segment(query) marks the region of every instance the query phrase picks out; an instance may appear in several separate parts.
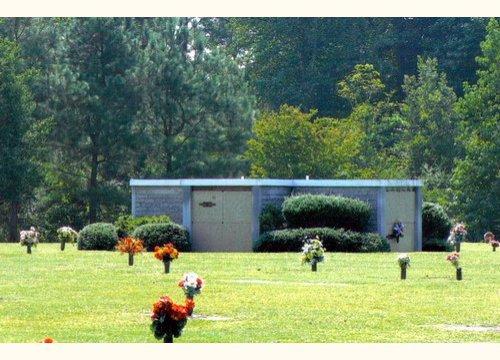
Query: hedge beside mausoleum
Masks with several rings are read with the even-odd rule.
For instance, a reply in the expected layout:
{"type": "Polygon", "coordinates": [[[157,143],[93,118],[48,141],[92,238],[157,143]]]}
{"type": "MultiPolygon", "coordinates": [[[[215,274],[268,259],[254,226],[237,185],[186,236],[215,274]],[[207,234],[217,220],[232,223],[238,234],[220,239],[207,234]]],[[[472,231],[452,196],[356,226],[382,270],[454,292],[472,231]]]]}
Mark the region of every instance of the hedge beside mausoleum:
{"type": "Polygon", "coordinates": [[[289,228],[302,228],[325,227],[350,230],[355,231],[364,231],[368,228],[371,216],[371,206],[366,202],[356,199],[339,196],[329,195],[304,194],[287,198],[284,202],[282,208],[283,215],[287,223],[289,228]]]}
{"type": "Polygon", "coordinates": [[[328,252],[386,252],[390,251],[390,246],[386,239],[378,234],[374,233],[362,233],[342,229],[322,228],[301,228],[295,229],[276,230],[262,234],[254,245],[254,251],[261,252],[296,252],[301,250],[305,238],[319,237],[328,252]]]}
{"type": "Polygon", "coordinates": [[[188,231],[183,226],[173,223],[153,223],[140,226],[133,231],[132,236],[142,240],[147,251],[153,251],[156,246],[162,246],[168,243],[172,243],[179,251],[191,251],[191,243],[188,231]]]}

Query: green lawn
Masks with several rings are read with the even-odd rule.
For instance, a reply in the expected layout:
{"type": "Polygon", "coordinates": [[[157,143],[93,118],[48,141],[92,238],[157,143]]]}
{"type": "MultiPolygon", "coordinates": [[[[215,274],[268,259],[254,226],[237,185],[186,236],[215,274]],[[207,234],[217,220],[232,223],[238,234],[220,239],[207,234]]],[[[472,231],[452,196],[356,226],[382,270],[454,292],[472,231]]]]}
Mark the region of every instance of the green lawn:
{"type": "Polygon", "coordinates": [[[115,252],[83,252],[70,245],[62,253],[56,244],[41,244],[28,256],[25,248],[17,244],[0,244],[0,342],[37,342],[49,335],[59,342],[156,342],[149,329],[151,304],[161,295],[168,294],[178,301],[184,300],[177,282],[184,272],[193,270],[206,279],[206,287],[197,300],[195,314],[230,318],[225,320],[190,319],[182,336],[176,342],[466,342],[500,342],[500,332],[478,332],[445,330],[440,325],[469,325],[500,326],[500,282],[499,277],[500,251],[494,253],[487,244],[463,244],[462,251],[464,281],[456,281],[454,269],[445,259],[445,253],[412,253],[408,279],[401,282],[395,253],[373,254],[328,253],[324,263],[319,264],[317,273],[311,272],[309,267],[300,265],[299,254],[288,253],[276,254],[184,253],[173,263],[170,275],[162,273],[162,264],[149,253],[137,256],[135,266],[129,268],[126,256],[115,252]]]}

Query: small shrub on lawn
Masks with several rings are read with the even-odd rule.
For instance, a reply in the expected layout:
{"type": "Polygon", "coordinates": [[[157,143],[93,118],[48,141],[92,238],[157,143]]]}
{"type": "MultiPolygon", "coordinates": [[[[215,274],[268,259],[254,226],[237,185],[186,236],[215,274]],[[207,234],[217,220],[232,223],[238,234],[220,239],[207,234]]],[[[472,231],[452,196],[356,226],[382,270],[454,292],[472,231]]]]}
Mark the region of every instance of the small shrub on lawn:
{"type": "Polygon", "coordinates": [[[424,251],[448,251],[445,245],[447,239],[449,235],[452,224],[451,220],[441,206],[437,204],[428,202],[424,202],[422,209],[422,226],[423,248],[424,251]]]}
{"type": "Polygon", "coordinates": [[[96,223],[85,226],[79,233],[77,241],[78,243],[78,250],[113,250],[117,244],[118,240],[118,236],[116,227],[112,224],[108,223],[96,223]]]}
{"type": "Polygon", "coordinates": [[[371,216],[371,208],[369,204],[361,200],[338,196],[305,194],[305,195],[294,196],[287,198],[283,204],[282,211],[289,228],[303,228],[322,227],[341,228],[354,231],[365,231],[368,227],[371,216]]]}
{"type": "Polygon", "coordinates": [[[154,251],[155,246],[162,246],[168,243],[172,243],[179,251],[189,251],[191,248],[191,244],[188,231],[180,225],[173,223],[156,223],[154,224],[148,224],[140,226],[136,229],[134,231],[132,236],[144,241],[144,245],[147,251],[154,251]]]}
{"type": "Polygon", "coordinates": [[[171,221],[170,217],[166,215],[150,216],[146,216],[134,217],[131,215],[123,215],[118,217],[114,224],[118,231],[118,235],[120,238],[128,236],[132,234],[134,230],[140,226],[147,224],[156,223],[170,223],[171,221]]]}
{"type": "Polygon", "coordinates": [[[273,204],[267,204],[263,209],[259,216],[260,228],[260,233],[268,232],[269,231],[283,229],[285,224],[285,220],[283,216],[281,208],[273,204]]]}
{"type": "Polygon", "coordinates": [[[306,237],[310,238],[319,237],[327,251],[332,252],[383,252],[390,251],[390,247],[386,239],[378,234],[374,233],[363,233],[350,231],[342,229],[322,228],[301,228],[299,229],[293,229],[277,230],[262,234],[254,245],[254,251],[261,252],[296,252],[302,250],[303,242],[306,237]]]}

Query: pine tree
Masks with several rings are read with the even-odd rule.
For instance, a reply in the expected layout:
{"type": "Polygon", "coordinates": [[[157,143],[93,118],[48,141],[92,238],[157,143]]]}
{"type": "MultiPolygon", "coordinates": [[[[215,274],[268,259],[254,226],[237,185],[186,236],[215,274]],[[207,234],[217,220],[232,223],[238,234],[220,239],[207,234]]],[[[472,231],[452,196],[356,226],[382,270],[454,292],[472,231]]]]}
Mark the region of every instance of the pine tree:
{"type": "Polygon", "coordinates": [[[243,151],[246,141],[249,136],[253,114],[253,100],[244,78],[244,73],[235,62],[218,49],[206,49],[204,34],[198,28],[197,19],[180,18],[182,19],[152,19],[141,22],[139,28],[142,35],[144,47],[141,52],[140,71],[142,98],[142,106],[139,118],[146,139],[143,143],[144,164],[141,176],[171,177],[194,176],[236,176],[245,172],[247,164],[239,156],[243,151]]]}
{"type": "Polygon", "coordinates": [[[465,156],[459,160],[453,174],[453,180],[452,185],[454,197],[454,208],[461,220],[465,220],[469,227],[472,239],[481,239],[483,234],[488,230],[500,235],[500,26],[497,19],[492,19],[488,25],[486,39],[481,44],[482,54],[477,60],[480,67],[477,74],[478,80],[475,85],[465,87],[465,94],[459,103],[459,113],[462,120],[459,140],[465,145],[465,156]]]}
{"type": "Polygon", "coordinates": [[[24,200],[32,196],[34,188],[38,182],[39,178],[37,169],[31,160],[34,145],[30,136],[30,130],[33,124],[32,114],[34,109],[33,98],[29,88],[29,80],[32,75],[31,71],[25,69],[20,55],[20,48],[16,43],[0,38],[0,203],[9,208],[8,232],[8,241],[17,241],[19,236],[19,215],[24,200]]]}
{"type": "Polygon", "coordinates": [[[58,125],[52,135],[54,150],[50,177],[57,179],[72,179],[67,185],[67,193],[73,194],[78,190],[76,201],[82,202],[87,210],[85,214],[88,222],[93,222],[102,217],[102,212],[127,203],[127,195],[122,186],[129,180],[128,165],[128,154],[135,140],[132,133],[132,126],[137,109],[137,105],[134,81],[134,73],[136,64],[135,43],[127,34],[125,20],[117,18],[79,18],[70,20],[62,27],[60,35],[63,39],[58,50],[59,62],[56,66],[51,80],[53,95],[53,107],[58,125]]]}

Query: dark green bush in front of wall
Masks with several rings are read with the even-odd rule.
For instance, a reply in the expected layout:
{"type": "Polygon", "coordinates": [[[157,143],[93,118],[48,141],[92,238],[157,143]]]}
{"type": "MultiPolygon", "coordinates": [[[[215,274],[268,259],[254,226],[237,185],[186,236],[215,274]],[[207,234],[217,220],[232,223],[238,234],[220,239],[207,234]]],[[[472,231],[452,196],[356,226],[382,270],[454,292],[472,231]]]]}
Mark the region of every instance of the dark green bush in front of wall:
{"type": "Polygon", "coordinates": [[[424,251],[448,251],[452,249],[447,243],[447,239],[452,226],[452,222],[443,208],[437,204],[424,201],[422,209],[422,247],[424,251]]]}
{"type": "Polygon", "coordinates": [[[147,224],[140,226],[133,231],[132,236],[142,240],[147,251],[153,251],[156,246],[162,246],[167,243],[172,243],[179,251],[187,251],[191,250],[191,244],[188,231],[182,226],[174,223],[155,223],[153,224],[147,224]]]}
{"type": "Polygon", "coordinates": [[[437,204],[428,202],[424,202],[422,209],[422,233],[424,238],[439,238],[443,239],[448,237],[450,230],[452,226],[452,222],[442,206],[437,204]]]}
{"type": "Polygon", "coordinates": [[[287,224],[289,228],[301,228],[322,227],[341,228],[354,231],[364,231],[368,228],[371,216],[371,208],[369,204],[361,200],[338,196],[326,195],[321,195],[306,194],[287,198],[283,204],[282,211],[287,224]]]}
{"type": "Polygon", "coordinates": [[[312,237],[319,236],[319,237],[327,251],[334,252],[385,252],[390,251],[390,247],[386,239],[378,234],[374,233],[363,233],[350,231],[342,229],[322,228],[302,228],[298,229],[286,229],[273,231],[262,234],[254,245],[254,251],[261,252],[297,252],[301,250],[303,243],[305,237],[312,237]]]}
{"type": "Polygon", "coordinates": [[[447,242],[447,239],[439,238],[425,238],[423,239],[422,250],[425,251],[448,252],[453,251],[453,246],[447,242]]]}
{"type": "Polygon", "coordinates": [[[114,225],[109,223],[95,223],[85,226],[79,233],[77,241],[78,245],[78,250],[113,250],[118,242],[118,238],[117,231],[114,225]]]}
{"type": "Polygon", "coordinates": [[[285,220],[283,216],[281,208],[274,204],[267,204],[263,209],[260,215],[259,214],[260,233],[268,232],[269,231],[283,229],[285,224],[285,220]]]}
{"type": "Polygon", "coordinates": [[[171,221],[170,217],[166,215],[150,216],[145,216],[135,217],[131,215],[123,215],[118,217],[114,224],[118,230],[118,236],[121,238],[132,234],[135,229],[142,225],[154,223],[170,223],[171,221]]]}

